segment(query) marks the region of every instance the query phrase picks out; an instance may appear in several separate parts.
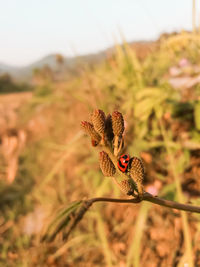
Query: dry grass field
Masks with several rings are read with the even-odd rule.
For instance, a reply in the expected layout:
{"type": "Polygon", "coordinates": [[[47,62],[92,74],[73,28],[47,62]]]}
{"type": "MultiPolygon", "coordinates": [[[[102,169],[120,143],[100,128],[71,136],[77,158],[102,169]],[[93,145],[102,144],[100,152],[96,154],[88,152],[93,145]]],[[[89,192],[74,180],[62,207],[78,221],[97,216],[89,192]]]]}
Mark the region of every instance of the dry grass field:
{"type": "Polygon", "coordinates": [[[148,267],[167,266],[184,266],[185,262],[191,264],[187,266],[200,266],[200,215],[182,212],[148,203],[137,204],[95,203],[71,234],[67,242],[61,239],[65,229],[58,234],[52,243],[41,242],[41,238],[51,221],[56,217],[60,210],[67,208],[73,201],[95,197],[118,197],[127,198],[108,177],[103,177],[98,162],[98,152],[90,144],[88,139],[81,130],[80,121],[89,120],[89,113],[96,108],[103,109],[107,114],[117,110],[123,113],[125,120],[125,132],[126,136],[124,152],[142,158],[146,168],[145,190],[153,194],[171,200],[200,205],[200,88],[199,84],[200,70],[200,36],[185,32],[175,35],[164,37],[153,47],[142,48],[142,57],[139,48],[135,50],[125,43],[121,46],[116,46],[114,54],[101,63],[90,67],[85,66],[78,76],[67,80],[55,79],[56,73],[45,73],[41,70],[36,79],[34,92],[0,95],[0,234],[0,266],[115,266],[119,267],[144,266],[148,267]]]}

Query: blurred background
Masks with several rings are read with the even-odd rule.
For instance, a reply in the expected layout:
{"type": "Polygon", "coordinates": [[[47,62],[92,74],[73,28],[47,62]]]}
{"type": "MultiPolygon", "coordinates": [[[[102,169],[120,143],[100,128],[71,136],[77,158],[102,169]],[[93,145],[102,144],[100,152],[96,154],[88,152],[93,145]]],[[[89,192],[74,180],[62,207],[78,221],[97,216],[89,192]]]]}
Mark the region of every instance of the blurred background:
{"type": "Polygon", "coordinates": [[[126,127],[125,152],[143,159],[146,169],[145,190],[153,194],[172,200],[200,205],[200,3],[194,0],[159,1],[135,0],[84,1],[22,0],[0,0],[0,195],[0,266],[117,266],[121,267],[142,266],[200,266],[200,216],[169,209],[147,203],[136,205],[105,203],[98,203],[93,206],[70,236],[68,242],[63,241],[60,233],[52,243],[41,243],[40,239],[50,223],[56,216],[59,210],[76,200],[101,196],[126,198],[108,177],[103,177],[98,164],[98,153],[90,144],[89,140],[80,129],[80,121],[89,119],[90,112],[96,108],[103,109],[107,115],[117,109],[124,114],[126,127]]]}

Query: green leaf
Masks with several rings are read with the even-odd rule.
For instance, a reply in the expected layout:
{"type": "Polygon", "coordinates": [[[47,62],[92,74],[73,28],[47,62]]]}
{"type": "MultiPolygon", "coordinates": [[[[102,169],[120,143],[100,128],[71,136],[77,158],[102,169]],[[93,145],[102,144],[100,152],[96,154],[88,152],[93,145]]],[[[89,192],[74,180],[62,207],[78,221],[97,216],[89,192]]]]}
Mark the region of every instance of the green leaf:
{"type": "Polygon", "coordinates": [[[72,217],[75,213],[82,203],[82,201],[76,201],[72,203],[66,208],[65,208],[61,211],[59,213],[50,224],[45,234],[42,238],[42,241],[53,241],[53,240],[58,233],[65,227],[67,226],[70,221],[72,217]]]}

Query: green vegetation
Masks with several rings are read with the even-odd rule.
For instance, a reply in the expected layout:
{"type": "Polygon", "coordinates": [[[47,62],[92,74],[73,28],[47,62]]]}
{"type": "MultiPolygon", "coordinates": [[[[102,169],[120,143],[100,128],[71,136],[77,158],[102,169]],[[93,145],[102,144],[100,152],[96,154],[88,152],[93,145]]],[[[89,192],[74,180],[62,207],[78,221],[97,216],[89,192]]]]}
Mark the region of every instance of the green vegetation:
{"type": "Polygon", "coordinates": [[[24,83],[22,84],[18,82],[19,83],[14,82],[9,74],[3,74],[1,75],[0,76],[0,94],[11,93],[18,92],[31,91],[32,89],[33,88],[29,85],[24,83]]]}
{"type": "MultiPolygon", "coordinates": [[[[121,46],[116,45],[115,53],[106,60],[96,66],[83,68],[79,76],[66,81],[59,79],[52,79],[52,75],[46,72],[39,75],[31,101],[21,109],[19,126],[27,131],[28,139],[26,147],[19,159],[19,170],[13,185],[1,184],[1,192],[13,192],[14,196],[7,202],[5,193],[1,198],[1,237],[0,244],[1,252],[0,263],[4,266],[118,266],[148,266],[149,258],[157,266],[173,266],[189,262],[191,266],[198,266],[200,251],[200,217],[193,214],[188,215],[183,212],[178,212],[152,205],[116,205],[109,203],[97,204],[89,211],[66,243],[59,234],[51,244],[40,243],[40,238],[59,210],[76,200],[95,197],[122,197],[121,193],[109,178],[104,178],[99,168],[97,155],[80,129],[80,121],[87,119],[87,114],[97,107],[109,113],[116,109],[125,115],[126,137],[125,151],[131,155],[142,157],[146,167],[145,188],[167,199],[200,204],[199,184],[200,178],[200,107],[200,89],[198,81],[190,86],[174,87],[171,79],[189,77],[194,80],[200,73],[200,36],[184,32],[159,41],[157,47],[142,60],[126,42],[121,46]],[[172,67],[176,67],[179,74],[172,76],[172,67]],[[21,194],[20,201],[17,194],[21,194]]],[[[75,202],[70,208],[78,208],[75,202]]]]}

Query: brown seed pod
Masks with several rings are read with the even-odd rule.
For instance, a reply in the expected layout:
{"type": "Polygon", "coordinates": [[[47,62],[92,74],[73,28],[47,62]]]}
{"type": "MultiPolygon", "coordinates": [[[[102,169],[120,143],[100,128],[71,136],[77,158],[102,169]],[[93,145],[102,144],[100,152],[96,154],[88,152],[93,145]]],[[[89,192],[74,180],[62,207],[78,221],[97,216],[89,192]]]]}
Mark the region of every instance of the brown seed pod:
{"type": "Polygon", "coordinates": [[[143,184],[144,179],[145,175],[144,166],[142,162],[139,158],[135,157],[133,157],[130,161],[130,175],[134,182],[136,183],[139,196],[142,197],[144,191],[143,184]]]}
{"type": "Polygon", "coordinates": [[[105,132],[105,126],[106,118],[105,113],[101,110],[98,109],[94,110],[91,116],[92,122],[94,126],[94,128],[99,135],[100,133],[101,137],[105,132]]]}
{"type": "Polygon", "coordinates": [[[89,135],[91,137],[92,141],[92,145],[94,146],[98,145],[101,140],[101,139],[100,135],[96,132],[92,124],[86,121],[82,121],[81,124],[81,126],[85,133],[89,135]]]}
{"type": "Polygon", "coordinates": [[[124,131],[124,121],[123,117],[121,113],[117,111],[114,111],[112,114],[112,124],[113,132],[115,136],[121,137],[124,131]]]}
{"type": "Polygon", "coordinates": [[[122,181],[121,181],[119,185],[121,189],[125,194],[129,195],[133,195],[134,191],[134,189],[132,185],[129,180],[124,180],[122,181]]]}
{"type": "Polygon", "coordinates": [[[99,154],[99,159],[100,167],[104,176],[108,176],[111,177],[115,175],[116,170],[114,165],[106,152],[102,151],[99,154]]]}
{"type": "Polygon", "coordinates": [[[108,141],[112,142],[111,141],[113,140],[114,136],[112,126],[112,117],[109,113],[106,118],[105,126],[105,130],[108,141]]]}
{"type": "Polygon", "coordinates": [[[134,157],[130,159],[130,175],[132,179],[136,182],[143,183],[145,174],[144,167],[144,166],[141,159],[137,158],[138,157],[134,157]]]}

